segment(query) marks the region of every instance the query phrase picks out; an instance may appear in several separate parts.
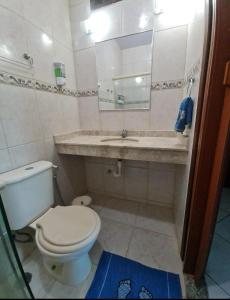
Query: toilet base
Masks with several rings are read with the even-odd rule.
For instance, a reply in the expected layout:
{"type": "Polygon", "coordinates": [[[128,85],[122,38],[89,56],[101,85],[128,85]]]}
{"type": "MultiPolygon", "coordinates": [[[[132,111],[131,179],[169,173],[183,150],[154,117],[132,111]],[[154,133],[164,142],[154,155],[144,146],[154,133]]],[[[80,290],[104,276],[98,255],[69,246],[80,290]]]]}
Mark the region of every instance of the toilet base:
{"type": "Polygon", "coordinates": [[[85,280],[88,276],[91,270],[92,264],[90,258],[88,254],[84,254],[78,258],[74,258],[74,259],[63,263],[59,263],[55,260],[53,260],[49,258],[44,257],[43,260],[46,270],[58,281],[66,285],[75,286],[77,286],[85,280]]]}

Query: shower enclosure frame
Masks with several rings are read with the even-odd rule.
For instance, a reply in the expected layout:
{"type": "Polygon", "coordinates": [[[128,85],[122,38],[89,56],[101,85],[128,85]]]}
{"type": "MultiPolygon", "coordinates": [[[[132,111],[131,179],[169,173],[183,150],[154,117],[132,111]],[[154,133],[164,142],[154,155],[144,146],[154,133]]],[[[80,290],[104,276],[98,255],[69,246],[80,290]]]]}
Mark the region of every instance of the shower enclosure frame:
{"type": "MultiPolygon", "coordinates": [[[[23,268],[17,251],[13,238],[6,214],[1,196],[0,194],[0,211],[2,215],[4,224],[6,228],[7,233],[12,251],[14,256],[21,276],[25,284],[25,286],[31,299],[35,299],[29,284],[28,282],[23,268]]],[[[10,255],[8,255],[10,265],[12,266],[12,269],[15,269],[14,264],[11,259],[10,255]]],[[[6,250],[7,252],[7,249],[6,250]]],[[[16,271],[15,272],[16,274],[16,271]]]]}

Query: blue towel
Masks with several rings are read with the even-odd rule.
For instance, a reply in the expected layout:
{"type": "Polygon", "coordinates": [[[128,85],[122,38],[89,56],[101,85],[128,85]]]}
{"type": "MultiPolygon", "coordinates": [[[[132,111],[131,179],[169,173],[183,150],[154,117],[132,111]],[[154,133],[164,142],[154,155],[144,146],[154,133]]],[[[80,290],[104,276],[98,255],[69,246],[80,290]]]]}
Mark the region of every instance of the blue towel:
{"type": "Polygon", "coordinates": [[[180,106],[179,112],[175,126],[175,130],[178,132],[182,132],[185,130],[185,126],[188,125],[190,128],[192,123],[193,109],[193,101],[191,97],[186,97],[182,102],[180,106]]]}

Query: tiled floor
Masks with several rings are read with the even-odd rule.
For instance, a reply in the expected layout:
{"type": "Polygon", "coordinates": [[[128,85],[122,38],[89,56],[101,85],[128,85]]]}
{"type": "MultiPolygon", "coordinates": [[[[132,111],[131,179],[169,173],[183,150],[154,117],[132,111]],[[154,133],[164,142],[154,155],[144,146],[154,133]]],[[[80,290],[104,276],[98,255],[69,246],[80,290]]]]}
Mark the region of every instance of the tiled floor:
{"type": "Polygon", "coordinates": [[[90,253],[92,259],[93,265],[92,271],[87,280],[80,286],[76,288],[65,286],[56,281],[47,274],[42,265],[41,261],[41,257],[37,250],[25,261],[24,266],[25,271],[33,273],[33,278],[31,284],[32,289],[36,298],[84,298],[94,276],[99,259],[103,249],[111,252],[140,262],[146,265],[182,275],[181,274],[182,268],[175,233],[172,214],[171,210],[167,208],[138,204],[135,202],[126,201],[115,199],[104,199],[100,197],[99,201],[95,200],[93,207],[100,215],[102,222],[102,228],[97,241],[90,253]]]}
{"type": "Polygon", "coordinates": [[[209,298],[222,298],[230,299],[230,189],[224,189],[222,195],[219,212],[216,225],[214,237],[208,262],[206,269],[206,275],[205,277],[209,295],[209,298]]]}

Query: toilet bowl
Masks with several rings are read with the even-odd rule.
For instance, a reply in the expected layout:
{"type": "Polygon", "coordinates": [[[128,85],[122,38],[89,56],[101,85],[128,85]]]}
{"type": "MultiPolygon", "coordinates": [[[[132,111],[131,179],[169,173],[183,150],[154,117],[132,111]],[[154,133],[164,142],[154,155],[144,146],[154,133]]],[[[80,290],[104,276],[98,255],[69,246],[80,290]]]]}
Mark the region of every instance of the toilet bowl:
{"type": "Polygon", "coordinates": [[[55,205],[53,186],[53,163],[45,161],[41,161],[4,173],[0,174],[1,187],[1,195],[7,215],[11,230],[19,230],[27,226],[32,227],[36,233],[36,243],[39,250],[42,255],[46,270],[55,278],[64,284],[76,286],[86,278],[91,269],[91,262],[88,254],[96,240],[100,230],[101,224],[100,219],[96,212],[89,208],[84,206],[69,206],[50,208],[55,205]]]}
{"type": "Polygon", "coordinates": [[[80,206],[63,207],[57,206],[56,208],[52,209],[31,224],[31,227],[36,230],[35,238],[37,246],[43,258],[44,265],[47,271],[57,280],[68,285],[77,286],[86,279],[91,269],[91,261],[89,256],[89,252],[93,246],[99,234],[101,226],[101,222],[99,217],[96,212],[89,208],[80,206]]]}

